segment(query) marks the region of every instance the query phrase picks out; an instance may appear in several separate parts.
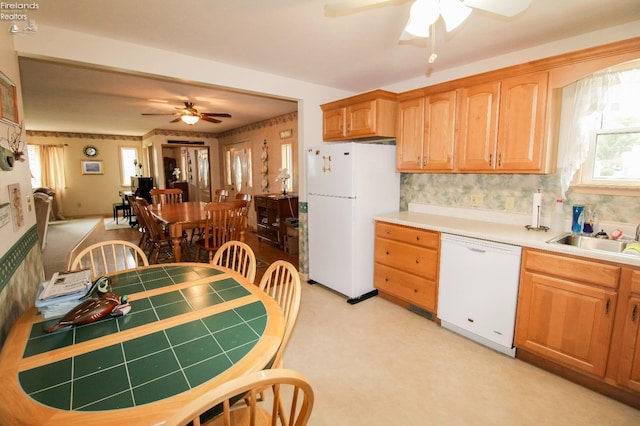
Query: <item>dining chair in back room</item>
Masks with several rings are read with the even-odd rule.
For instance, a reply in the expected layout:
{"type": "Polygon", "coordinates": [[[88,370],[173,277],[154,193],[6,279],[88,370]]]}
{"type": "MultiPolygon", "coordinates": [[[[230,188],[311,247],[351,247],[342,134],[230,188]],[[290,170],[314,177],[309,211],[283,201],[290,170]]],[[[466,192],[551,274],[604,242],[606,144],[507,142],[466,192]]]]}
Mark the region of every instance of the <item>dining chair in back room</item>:
{"type": "Polygon", "coordinates": [[[242,241],[245,223],[244,217],[247,201],[238,200],[226,202],[210,202],[204,208],[206,215],[205,225],[202,238],[198,239],[195,244],[196,249],[195,262],[199,261],[200,251],[204,250],[209,253],[209,262],[213,261],[213,255],[226,241],[238,240],[242,241]]]}
{"type": "Polygon", "coordinates": [[[183,202],[183,193],[182,189],[176,188],[169,188],[167,189],[151,189],[150,194],[152,198],[152,204],[165,204],[183,202]]]}

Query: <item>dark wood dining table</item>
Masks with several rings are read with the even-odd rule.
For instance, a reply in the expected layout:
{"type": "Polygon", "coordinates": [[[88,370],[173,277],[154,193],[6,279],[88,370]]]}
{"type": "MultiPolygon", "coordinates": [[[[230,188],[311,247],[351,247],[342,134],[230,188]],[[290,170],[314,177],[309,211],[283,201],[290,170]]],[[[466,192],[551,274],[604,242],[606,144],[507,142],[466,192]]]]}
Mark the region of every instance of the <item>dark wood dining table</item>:
{"type": "MultiPolygon", "coordinates": [[[[207,203],[196,201],[191,202],[187,202],[163,204],[151,204],[149,207],[150,214],[168,227],[172,240],[174,257],[176,262],[180,262],[182,253],[181,244],[184,230],[204,227],[206,218],[206,214],[204,208],[207,203]]],[[[240,241],[244,241],[244,229],[240,234],[240,241]]]]}
{"type": "Polygon", "coordinates": [[[206,219],[206,215],[204,209],[206,202],[193,201],[187,202],[163,204],[153,204],[149,205],[149,210],[151,215],[168,227],[172,240],[174,257],[176,262],[181,262],[181,243],[183,236],[183,231],[187,229],[193,229],[203,227],[206,219]]]}
{"type": "Polygon", "coordinates": [[[34,306],[21,316],[11,330],[0,354],[0,425],[28,424],[49,425],[112,425],[116,424],[161,425],[179,407],[234,378],[270,367],[284,334],[284,315],[277,302],[236,272],[209,264],[184,262],[146,266],[110,275],[112,290],[119,295],[128,295],[132,310],[124,316],[107,318],[87,325],[63,328],[47,334],[44,329],[58,320],[44,320],[34,306]]]}

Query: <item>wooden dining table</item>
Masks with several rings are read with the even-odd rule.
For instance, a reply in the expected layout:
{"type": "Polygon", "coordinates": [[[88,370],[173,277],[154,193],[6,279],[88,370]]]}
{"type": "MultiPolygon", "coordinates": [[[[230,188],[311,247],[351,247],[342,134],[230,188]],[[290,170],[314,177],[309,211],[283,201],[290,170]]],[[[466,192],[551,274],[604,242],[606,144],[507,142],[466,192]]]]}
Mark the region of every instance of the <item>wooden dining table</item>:
{"type": "MultiPolygon", "coordinates": [[[[207,203],[196,201],[191,202],[187,202],[163,204],[153,204],[149,205],[149,210],[151,215],[168,227],[172,241],[174,257],[176,262],[180,262],[182,255],[181,244],[184,230],[200,228],[204,227],[206,219],[206,214],[204,208],[207,203]]],[[[240,234],[240,241],[244,241],[244,229],[240,234]]]]}
{"type": "Polygon", "coordinates": [[[121,296],[127,294],[133,310],[121,317],[111,317],[86,325],[64,328],[48,333],[43,330],[59,320],[44,320],[35,307],[23,314],[11,329],[0,355],[0,424],[77,425],[127,424],[160,425],[178,408],[229,380],[270,366],[284,335],[284,317],[278,303],[239,274],[224,268],[202,263],[173,263],[148,266],[109,275],[112,291],[121,296]]]}

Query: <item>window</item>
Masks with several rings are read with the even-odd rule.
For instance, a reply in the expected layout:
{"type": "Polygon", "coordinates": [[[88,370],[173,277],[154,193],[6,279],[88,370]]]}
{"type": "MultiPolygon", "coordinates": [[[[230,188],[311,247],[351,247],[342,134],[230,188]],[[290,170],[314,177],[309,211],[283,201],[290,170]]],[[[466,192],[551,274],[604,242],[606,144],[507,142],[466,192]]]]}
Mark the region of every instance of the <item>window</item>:
{"type": "MultiPolygon", "coordinates": [[[[292,158],[292,144],[283,144],[281,147],[281,160],[282,168],[288,170],[290,175],[292,174],[292,165],[293,167],[292,158]]],[[[292,181],[294,180],[290,178],[286,180],[286,191],[291,192],[293,188],[292,181]]]]}
{"type": "Polygon", "coordinates": [[[28,158],[30,171],[31,175],[31,182],[32,188],[37,188],[42,186],[41,166],[40,159],[40,147],[37,145],[27,145],[28,158]]]}
{"type": "MultiPolygon", "coordinates": [[[[590,105],[582,119],[582,134],[586,141],[586,155],[578,176],[575,180],[575,186],[595,189],[588,192],[601,192],[603,188],[634,189],[640,188],[640,67],[604,74],[606,83],[598,82],[598,86],[589,88],[590,92],[577,92],[575,96],[582,96],[582,99],[576,98],[576,102],[590,105]]],[[[573,149],[581,149],[578,145],[573,149]]]]}
{"type": "Polygon", "coordinates": [[[131,177],[136,176],[139,170],[138,167],[138,159],[139,157],[137,148],[131,147],[119,147],[121,184],[123,186],[127,186],[131,185],[131,177]]]}

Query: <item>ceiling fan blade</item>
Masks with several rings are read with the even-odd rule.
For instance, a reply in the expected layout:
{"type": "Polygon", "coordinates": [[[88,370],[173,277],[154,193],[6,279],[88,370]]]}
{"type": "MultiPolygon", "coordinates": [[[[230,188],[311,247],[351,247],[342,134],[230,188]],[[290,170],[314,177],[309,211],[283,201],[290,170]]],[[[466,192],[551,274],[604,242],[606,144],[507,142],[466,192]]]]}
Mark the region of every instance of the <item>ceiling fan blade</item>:
{"type": "Polygon", "coordinates": [[[201,113],[201,116],[216,117],[224,117],[229,118],[233,117],[229,114],[227,113],[201,113]]]}
{"type": "Polygon", "coordinates": [[[463,0],[463,4],[470,7],[509,17],[515,16],[528,8],[531,4],[531,0],[511,0],[507,1],[501,0],[463,0]]]}
{"type": "Polygon", "coordinates": [[[178,117],[170,121],[170,123],[173,123],[181,121],[181,117],[178,117]]]}
{"type": "Polygon", "coordinates": [[[140,115],[177,115],[180,113],[143,113],[140,115]]]}
{"type": "Polygon", "coordinates": [[[387,5],[388,4],[401,4],[409,0],[343,0],[341,1],[334,1],[330,3],[326,3],[324,6],[324,15],[331,17],[341,16],[374,7],[387,5]]]}
{"type": "Polygon", "coordinates": [[[203,115],[202,114],[200,118],[204,121],[206,121],[214,123],[220,123],[223,121],[214,118],[203,115]]]}

